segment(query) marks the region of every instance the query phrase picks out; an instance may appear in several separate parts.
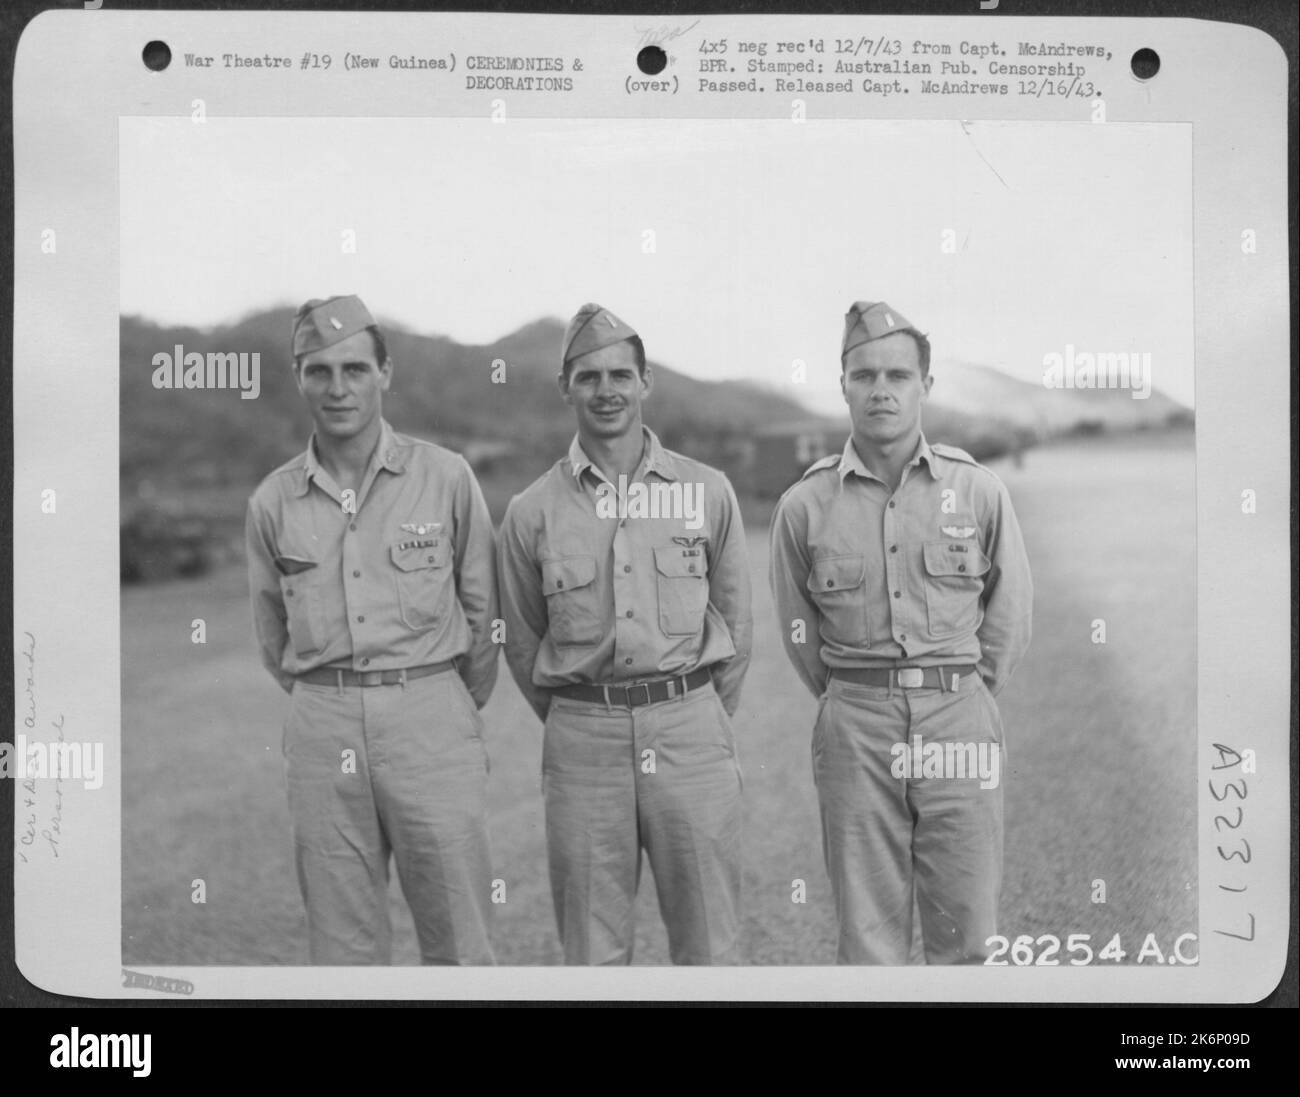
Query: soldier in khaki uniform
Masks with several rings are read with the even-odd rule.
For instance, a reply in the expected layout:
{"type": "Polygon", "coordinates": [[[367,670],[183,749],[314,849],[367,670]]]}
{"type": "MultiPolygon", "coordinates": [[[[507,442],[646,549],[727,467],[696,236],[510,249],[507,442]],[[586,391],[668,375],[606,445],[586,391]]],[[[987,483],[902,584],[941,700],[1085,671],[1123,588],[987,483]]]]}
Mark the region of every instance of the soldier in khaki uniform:
{"type": "Polygon", "coordinates": [[[491,882],[485,806],[486,760],[480,713],[495,683],[497,650],[490,632],[497,610],[491,521],[476,480],[463,458],[436,445],[398,434],[383,420],[381,402],[393,372],[380,330],[359,297],[307,301],[298,311],[292,338],[295,377],[316,427],[306,451],[266,477],[250,501],[246,522],[248,567],[255,629],[264,665],[293,701],[284,732],[284,754],[299,881],[307,911],[310,959],[316,964],[380,964],[390,962],[389,859],[394,856],[403,892],[412,910],[423,963],[492,963],[487,927],[491,882]]]}
{"type": "Polygon", "coordinates": [[[840,963],[901,964],[908,962],[915,898],[928,963],[979,963],[987,956],[986,937],[995,933],[1002,866],[1002,775],[1006,773],[1004,732],[995,701],[1029,643],[1033,587],[1021,535],[1006,489],[994,474],[957,448],[925,441],[920,413],[931,386],[928,339],[886,303],[855,302],[845,319],[841,383],[854,428],[842,454],[818,461],[783,496],[772,521],[770,578],[787,655],[820,704],[813,734],[813,771],[820,802],[824,850],[838,917],[840,963]]]}
{"type": "Polygon", "coordinates": [[[650,393],[652,378],[638,334],[610,311],[589,303],[569,323],[562,352],[561,392],[576,414],[578,431],[566,456],[510,503],[500,533],[499,564],[508,665],[520,689],[544,723],[543,784],[551,884],[565,961],[570,964],[630,963],[642,849],[649,858],[675,964],[734,963],[740,924],[740,778],[731,723],[751,651],[750,581],[740,514],[731,485],[717,470],[667,450],[641,422],[641,401],[650,393]]]}

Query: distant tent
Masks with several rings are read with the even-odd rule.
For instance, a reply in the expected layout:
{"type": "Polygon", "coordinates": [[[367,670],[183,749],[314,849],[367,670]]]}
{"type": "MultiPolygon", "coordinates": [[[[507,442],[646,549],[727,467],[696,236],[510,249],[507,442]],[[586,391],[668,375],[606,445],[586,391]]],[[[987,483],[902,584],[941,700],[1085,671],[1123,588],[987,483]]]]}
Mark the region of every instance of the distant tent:
{"type": "Polygon", "coordinates": [[[823,457],[841,451],[849,432],[848,424],[837,426],[827,420],[807,419],[771,425],[754,432],[753,488],[760,497],[769,498],[777,497],[796,481],[811,464],[823,457]]]}

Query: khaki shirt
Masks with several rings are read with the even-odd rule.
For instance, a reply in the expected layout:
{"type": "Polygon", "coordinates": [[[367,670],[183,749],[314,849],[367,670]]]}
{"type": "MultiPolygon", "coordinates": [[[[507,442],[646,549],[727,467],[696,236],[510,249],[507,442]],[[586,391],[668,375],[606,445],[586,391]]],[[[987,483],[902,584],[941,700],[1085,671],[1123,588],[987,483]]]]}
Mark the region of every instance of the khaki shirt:
{"type": "Polygon", "coordinates": [[[481,491],[465,459],[439,446],[399,434],[383,421],[380,438],[356,497],[354,514],[345,512],[340,488],[317,460],[313,438],[306,451],[268,475],[250,499],[246,522],[246,542],[254,625],[263,663],[286,691],[292,689],[294,675],[329,664],[373,671],[403,669],[452,659],[479,707],[488,700],[498,672],[491,625],[498,612],[491,522],[481,491]]]}
{"type": "Polygon", "coordinates": [[[550,689],[569,684],[607,684],[689,673],[701,667],[712,667],[715,687],[728,714],[734,712],[749,660],[752,630],[750,581],[742,520],[732,487],[722,472],[663,448],[654,433],[645,428],[646,446],[642,462],[628,482],[626,517],[601,516],[615,506],[615,488],[586,456],[575,437],[568,455],[509,503],[499,538],[499,574],[506,628],[506,659],[516,683],[541,718],[546,719],[550,689]],[[664,505],[641,517],[634,506],[637,485],[703,503],[699,526],[680,506],[675,518],[664,505]]]}
{"type": "Polygon", "coordinates": [[[816,696],[825,691],[829,667],[854,668],[975,664],[993,694],[1001,690],[1029,644],[1032,607],[1032,582],[1020,529],[1002,481],[959,448],[930,444],[923,437],[895,493],[865,467],[850,438],[842,454],[817,461],[781,498],[772,522],[770,579],[786,650],[800,677],[816,696]]]}

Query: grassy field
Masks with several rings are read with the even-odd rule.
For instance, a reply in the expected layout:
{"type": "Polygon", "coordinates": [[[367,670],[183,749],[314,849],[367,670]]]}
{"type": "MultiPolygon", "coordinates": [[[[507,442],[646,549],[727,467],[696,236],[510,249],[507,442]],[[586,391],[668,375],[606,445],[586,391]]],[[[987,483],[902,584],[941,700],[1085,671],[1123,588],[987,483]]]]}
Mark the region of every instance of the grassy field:
{"type": "MultiPolygon", "coordinates": [[[[1028,545],[1037,591],[1034,644],[1000,701],[1008,736],[1005,878],[1001,929],[1006,935],[1089,933],[1096,948],[1119,932],[1130,963],[1148,932],[1167,950],[1178,933],[1196,930],[1194,453],[1189,433],[1089,439],[1030,451],[1021,467],[997,466],[1012,493],[1028,545]],[[1097,617],[1106,620],[1106,644],[1090,639],[1097,617]],[[1091,901],[1096,880],[1105,881],[1105,904],[1091,901]]],[[[288,702],[255,660],[242,569],[225,568],[207,578],[123,591],[123,962],[130,964],[306,964],[305,922],[295,881],[279,737],[288,702]],[[207,621],[207,645],[189,643],[193,618],[207,621]],[[206,880],[207,903],[191,903],[191,880],[206,880]]],[[[736,727],[745,780],[746,844],[744,887],[747,956],[755,964],[823,964],[835,961],[833,913],[822,857],[808,746],[815,704],[784,659],[766,581],[766,530],[751,527],[750,545],[755,584],[755,653],[736,727]],[[791,902],[793,879],[807,881],[807,903],[791,902]]],[[[554,964],[561,958],[548,894],[540,781],[541,728],[510,680],[503,661],[499,685],[485,713],[491,758],[491,833],[496,875],[507,882],[507,902],[494,908],[496,956],[503,964],[554,964]]],[[[647,868],[639,901],[637,963],[667,963],[667,949],[647,868]]],[[[418,962],[411,921],[393,880],[395,963],[418,962]]]]}

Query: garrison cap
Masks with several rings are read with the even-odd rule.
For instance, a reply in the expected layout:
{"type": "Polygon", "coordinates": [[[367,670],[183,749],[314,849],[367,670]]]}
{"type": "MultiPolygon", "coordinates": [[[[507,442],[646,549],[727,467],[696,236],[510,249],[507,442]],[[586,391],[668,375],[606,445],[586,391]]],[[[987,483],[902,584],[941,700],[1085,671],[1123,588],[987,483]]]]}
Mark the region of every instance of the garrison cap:
{"type": "Polygon", "coordinates": [[[856,301],[846,314],[842,350],[842,357],[859,345],[899,332],[911,332],[918,336],[926,337],[901,314],[884,302],[856,301]]]}
{"type": "Polygon", "coordinates": [[[337,343],[359,332],[378,325],[360,297],[353,295],[342,295],[323,299],[311,299],[300,306],[295,318],[292,339],[292,352],[294,359],[337,343]]]}
{"type": "Polygon", "coordinates": [[[562,352],[562,365],[578,357],[635,337],[638,333],[610,311],[595,303],[587,303],[582,306],[570,321],[565,333],[562,352]]]}

